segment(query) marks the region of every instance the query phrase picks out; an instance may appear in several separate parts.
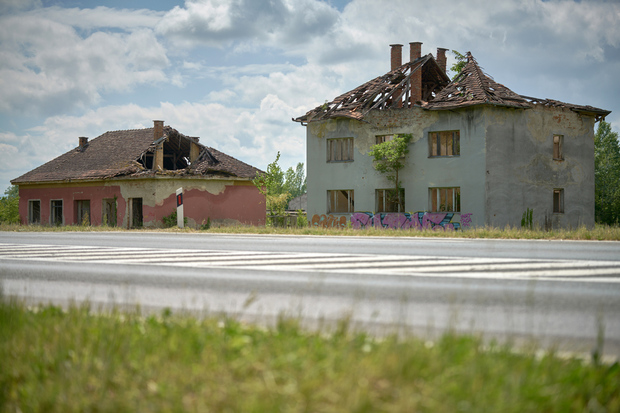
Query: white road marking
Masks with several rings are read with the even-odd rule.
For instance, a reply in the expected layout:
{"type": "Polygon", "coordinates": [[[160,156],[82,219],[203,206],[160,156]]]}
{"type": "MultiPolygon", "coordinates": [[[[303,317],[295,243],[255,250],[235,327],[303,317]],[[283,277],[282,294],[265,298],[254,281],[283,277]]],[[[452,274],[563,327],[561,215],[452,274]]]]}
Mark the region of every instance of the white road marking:
{"type": "Polygon", "coordinates": [[[275,271],[285,271],[351,273],[370,275],[392,275],[438,277],[514,279],[550,279],[557,280],[620,283],[620,262],[577,260],[537,260],[513,258],[481,258],[391,255],[302,253],[289,253],[249,251],[190,250],[72,246],[0,244],[0,259],[12,259],[46,261],[84,262],[115,264],[155,265],[201,268],[215,268],[257,269],[275,271]]]}

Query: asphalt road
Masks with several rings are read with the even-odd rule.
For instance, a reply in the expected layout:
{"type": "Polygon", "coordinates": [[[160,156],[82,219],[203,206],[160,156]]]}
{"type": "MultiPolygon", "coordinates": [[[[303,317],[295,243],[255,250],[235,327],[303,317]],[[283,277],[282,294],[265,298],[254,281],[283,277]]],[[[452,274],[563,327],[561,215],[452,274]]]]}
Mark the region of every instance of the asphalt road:
{"type": "Polygon", "coordinates": [[[563,350],[588,352],[597,346],[597,337],[603,337],[605,354],[620,357],[620,242],[476,240],[427,238],[335,237],[154,233],[150,232],[36,233],[0,232],[0,277],[4,294],[35,301],[60,303],[88,301],[94,306],[140,306],[143,312],[167,307],[201,313],[221,312],[251,321],[269,323],[283,314],[302,318],[309,326],[324,325],[348,316],[354,328],[363,328],[380,334],[396,332],[417,334],[431,339],[449,329],[519,342],[533,340],[541,346],[553,346],[563,350]]]}

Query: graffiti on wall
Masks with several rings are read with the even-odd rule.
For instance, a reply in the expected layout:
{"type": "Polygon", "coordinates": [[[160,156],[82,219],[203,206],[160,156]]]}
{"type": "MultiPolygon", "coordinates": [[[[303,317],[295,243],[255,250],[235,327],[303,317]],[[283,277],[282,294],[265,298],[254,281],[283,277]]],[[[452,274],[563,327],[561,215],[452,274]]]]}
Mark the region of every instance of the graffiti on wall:
{"type": "MultiPolygon", "coordinates": [[[[435,213],[425,212],[403,213],[379,213],[375,214],[371,212],[358,212],[352,214],[350,220],[352,227],[358,229],[374,227],[376,228],[395,229],[410,229],[455,230],[468,228],[471,224],[471,213],[460,214],[461,222],[453,222],[454,213],[445,212],[435,213]]],[[[311,226],[343,228],[347,226],[347,220],[345,216],[321,215],[316,214],[312,217],[311,226]]]]}
{"type": "Polygon", "coordinates": [[[345,228],[347,225],[347,220],[346,216],[341,216],[337,217],[332,215],[327,215],[323,214],[321,215],[315,214],[312,218],[311,222],[311,226],[316,227],[330,228],[334,227],[335,228],[345,228]]]}

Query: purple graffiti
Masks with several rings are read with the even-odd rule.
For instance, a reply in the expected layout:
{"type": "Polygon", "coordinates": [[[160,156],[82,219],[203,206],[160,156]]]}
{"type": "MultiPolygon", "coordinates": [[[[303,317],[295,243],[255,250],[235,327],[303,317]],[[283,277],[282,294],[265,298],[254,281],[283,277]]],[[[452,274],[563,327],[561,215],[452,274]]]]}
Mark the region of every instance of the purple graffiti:
{"type": "Polygon", "coordinates": [[[378,228],[401,229],[414,229],[419,230],[423,229],[442,230],[457,230],[461,228],[465,228],[471,226],[471,213],[461,214],[461,222],[451,222],[456,214],[450,212],[446,213],[442,212],[438,213],[423,212],[405,213],[380,213],[374,214],[370,212],[358,212],[351,215],[351,221],[352,227],[357,229],[374,227],[378,228]]]}

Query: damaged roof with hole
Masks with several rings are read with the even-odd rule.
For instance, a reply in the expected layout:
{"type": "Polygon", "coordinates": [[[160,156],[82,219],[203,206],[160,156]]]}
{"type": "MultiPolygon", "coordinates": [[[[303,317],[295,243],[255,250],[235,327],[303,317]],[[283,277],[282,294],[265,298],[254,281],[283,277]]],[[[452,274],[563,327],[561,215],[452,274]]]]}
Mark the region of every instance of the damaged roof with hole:
{"type": "Polygon", "coordinates": [[[572,104],[550,99],[542,99],[519,95],[496,81],[482,70],[471,53],[467,52],[467,63],[457,77],[451,82],[430,54],[409,62],[386,74],[376,78],[320,106],[293,120],[304,124],[314,121],[339,118],[362,120],[369,111],[376,109],[380,110],[412,107],[417,106],[427,110],[450,110],[479,105],[489,105],[525,109],[541,106],[566,108],[585,115],[594,116],[597,122],[612,112],[600,108],[572,104]],[[422,69],[422,102],[410,102],[412,74],[422,69]]]}
{"type": "Polygon", "coordinates": [[[411,77],[418,72],[421,74],[422,86],[422,100],[429,100],[449,83],[450,79],[439,66],[431,54],[429,54],[406,63],[382,76],[376,78],[350,91],[339,96],[332,101],[320,106],[293,120],[302,123],[341,117],[361,120],[370,111],[374,109],[404,108],[411,107],[418,102],[411,102],[411,77]]]}
{"type": "Polygon", "coordinates": [[[130,130],[110,131],[105,133],[81,146],[77,147],[37,168],[11,181],[12,184],[18,184],[42,182],[94,180],[117,178],[132,178],[166,176],[201,176],[206,178],[231,177],[253,179],[260,170],[217,150],[198,143],[198,138],[185,136],[170,126],[164,126],[163,137],[154,142],[154,128],[130,130]],[[163,142],[166,169],[152,170],[152,160],[156,147],[163,142]],[[194,162],[189,162],[190,147],[192,143],[198,146],[200,152],[194,162]]]}

